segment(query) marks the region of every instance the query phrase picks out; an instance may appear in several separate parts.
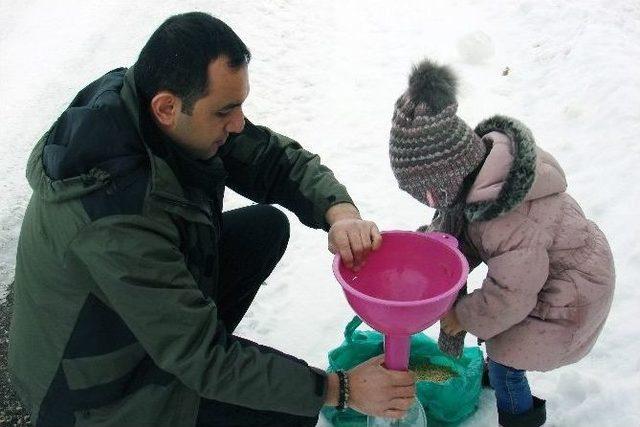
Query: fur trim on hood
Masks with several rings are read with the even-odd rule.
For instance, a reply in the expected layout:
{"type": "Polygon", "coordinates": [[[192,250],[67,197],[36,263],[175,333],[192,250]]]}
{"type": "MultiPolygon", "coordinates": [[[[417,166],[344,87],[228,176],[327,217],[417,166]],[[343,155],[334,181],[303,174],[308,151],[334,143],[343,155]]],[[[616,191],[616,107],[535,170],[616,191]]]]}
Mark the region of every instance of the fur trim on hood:
{"type": "Polygon", "coordinates": [[[484,221],[496,218],[512,210],[525,200],[526,195],[532,188],[536,174],[536,145],[532,133],[524,124],[517,120],[506,116],[497,115],[481,122],[475,129],[476,134],[481,137],[493,131],[499,131],[509,136],[514,141],[515,147],[514,159],[503,186],[497,198],[493,200],[470,203],[465,206],[465,216],[469,222],[484,221]]]}

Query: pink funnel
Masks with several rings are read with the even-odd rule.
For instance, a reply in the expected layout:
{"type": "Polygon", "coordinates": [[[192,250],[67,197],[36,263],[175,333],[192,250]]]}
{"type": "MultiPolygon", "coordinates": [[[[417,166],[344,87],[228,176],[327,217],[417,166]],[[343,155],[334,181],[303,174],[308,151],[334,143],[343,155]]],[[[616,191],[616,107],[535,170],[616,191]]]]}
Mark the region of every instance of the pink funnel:
{"type": "Polygon", "coordinates": [[[460,288],[464,285],[468,274],[468,263],[462,253],[457,249],[458,241],[452,236],[440,232],[426,233],[403,231],[382,231],[383,241],[379,250],[370,253],[364,266],[357,272],[351,270],[341,262],[339,254],[334,258],[333,271],[342,288],[351,307],[371,327],[384,334],[385,367],[395,370],[407,370],[409,360],[410,336],[429,327],[450,309],[460,288]]]}

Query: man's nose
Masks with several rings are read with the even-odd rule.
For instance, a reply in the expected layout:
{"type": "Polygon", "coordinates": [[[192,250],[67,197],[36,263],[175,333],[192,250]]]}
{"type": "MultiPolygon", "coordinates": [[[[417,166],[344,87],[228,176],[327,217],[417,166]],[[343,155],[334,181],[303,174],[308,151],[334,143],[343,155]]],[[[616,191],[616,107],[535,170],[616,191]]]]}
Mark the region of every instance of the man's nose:
{"type": "Polygon", "coordinates": [[[239,108],[234,113],[232,118],[228,124],[226,129],[228,133],[241,133],[245,125],[245,117],[243,112],[241,108],[239,108]]]}

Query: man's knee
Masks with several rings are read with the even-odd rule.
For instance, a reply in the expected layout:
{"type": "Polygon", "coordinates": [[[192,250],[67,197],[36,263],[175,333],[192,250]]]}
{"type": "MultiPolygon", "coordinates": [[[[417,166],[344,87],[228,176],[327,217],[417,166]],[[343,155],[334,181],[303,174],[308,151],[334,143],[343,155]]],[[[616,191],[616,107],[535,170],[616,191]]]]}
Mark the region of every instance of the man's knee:
{"type": "Polygon", "coordinates": [[[288,218],[281,210],[269,205],[257,205],[256,208],[261,221],[262,229],[266,231],[274,241],[280,241],[283,249],[287,246],[290,235],[290,224],[288,218]]]}
{"type": "Polygon", "coordinates": [[[232,266],[234,271],[244,270],[247,264],[264,267],[265,271],[272,269],[285,252],[288,243],[290,230],[288,218],[283,212],[276,208],[268,205],[253,205],[223,213],[223,235],[221,247],[222,257],[232,266]]]}

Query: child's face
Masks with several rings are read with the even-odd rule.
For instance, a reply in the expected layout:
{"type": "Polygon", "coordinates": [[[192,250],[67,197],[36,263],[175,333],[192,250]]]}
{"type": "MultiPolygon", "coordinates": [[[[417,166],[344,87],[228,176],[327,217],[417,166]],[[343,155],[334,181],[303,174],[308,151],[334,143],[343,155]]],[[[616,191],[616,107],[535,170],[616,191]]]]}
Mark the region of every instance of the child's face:
{"type": "Polygon", "coordinates": [[[434,206],[435,208],[436,203],[435,199],[432,193],[428,188],[425,193],[425,198],[428,206],[433,208],[434,206]]]}
{"type": "Polygon", "coordinates": [[[448,200],[446,191],[440,190],[442,189],[426,188],[424,194],[423,203],[432,208],[437,209],[448,207],[449,198],[448,200]]]}
{"type": "MultiPolygon", "coordinates": [[[[421,203],[426,205],[431,208],[438,209],[448,208],[452,200],[447,191],[447,188],[443,188],[448,183],[433,182],[433,175],[430,176],[419,175],[406,179],[398,179],[401,189],[405,191],[421,203]]],[[[449,180],[454,181],[456,177],[454,177],[449,180]]]]}

